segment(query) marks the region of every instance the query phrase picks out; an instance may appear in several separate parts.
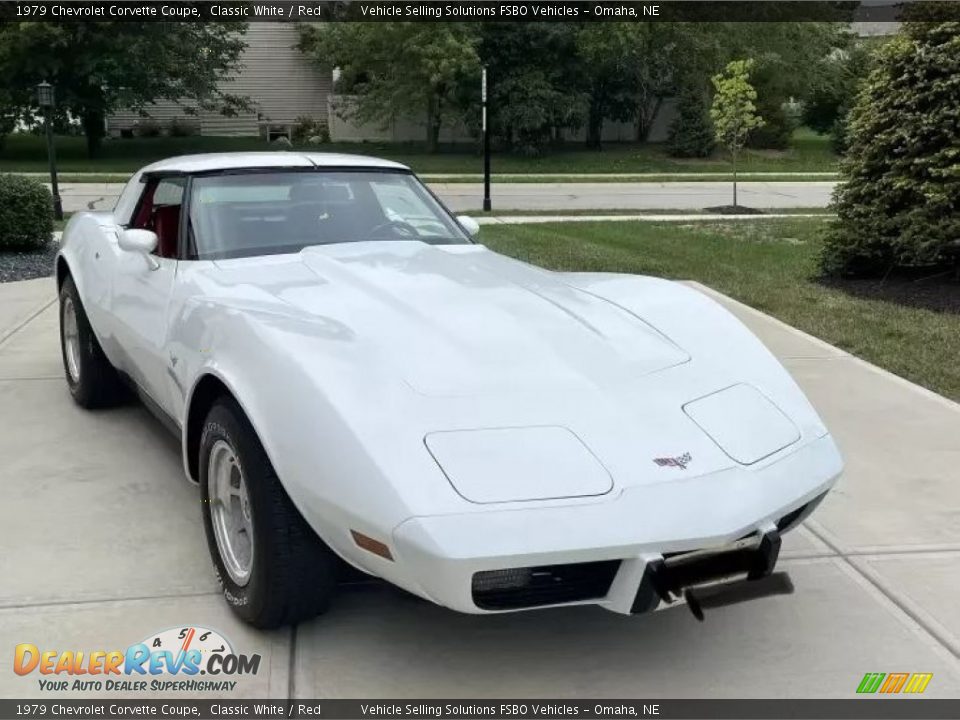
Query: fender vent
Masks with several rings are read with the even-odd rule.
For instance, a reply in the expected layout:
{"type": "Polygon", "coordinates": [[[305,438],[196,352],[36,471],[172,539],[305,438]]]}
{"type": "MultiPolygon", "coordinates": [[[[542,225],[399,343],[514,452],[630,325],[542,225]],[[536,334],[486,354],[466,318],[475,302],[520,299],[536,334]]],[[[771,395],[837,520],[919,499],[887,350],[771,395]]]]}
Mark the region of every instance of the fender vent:
{"type": "Polygon", "coordinates": [[[472,584],[473,601],[479,608],[487,610],[503,610],[518,609],[603,598],[608,592],[620,565],[620,560],[603,561],[519,568],[478,572],[473,575],[472,584]]]}

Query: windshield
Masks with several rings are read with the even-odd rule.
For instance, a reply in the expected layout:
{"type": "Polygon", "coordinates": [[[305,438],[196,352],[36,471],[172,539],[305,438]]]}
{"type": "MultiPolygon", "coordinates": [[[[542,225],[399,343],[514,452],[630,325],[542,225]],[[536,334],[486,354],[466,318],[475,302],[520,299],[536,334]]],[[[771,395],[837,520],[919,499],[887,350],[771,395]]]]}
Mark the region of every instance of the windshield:
{"type": "Polygon", "coordinates": [[[297,252],[306,246],[374,240],[417,240],[433,244],[470,243],[469,239],[454,218],[439,204],[413,175],[404,172],[331,170],[303,172],[256,172],[198,177],[192,181],[189,221],[191,256],[197,259],[214,259],[297,252]]]}

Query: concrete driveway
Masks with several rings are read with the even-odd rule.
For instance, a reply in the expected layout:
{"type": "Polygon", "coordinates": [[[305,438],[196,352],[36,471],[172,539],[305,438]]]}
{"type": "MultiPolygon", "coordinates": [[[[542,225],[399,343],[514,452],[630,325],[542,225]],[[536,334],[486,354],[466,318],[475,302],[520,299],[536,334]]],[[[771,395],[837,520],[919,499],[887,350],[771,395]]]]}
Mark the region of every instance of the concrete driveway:
{"type": "MultiPolygon", "coordinates": [[[[611,209],[642,210],[671,209],[694,210],[731,204],[732,198],[731,182],[692,182],[635,182],[613,183],[596,182],[544,183],[515,183],[499,182],[492,185],[491,193],[493,208],[498,211],[611,209]]],[[[750,181],[738,183],[739,204],[761,209],[827,207],[835,181],[813,181],[765,182],[750,181]]],[[[111,210],[123,187],[121,183],[67,183],[60,187],[64,210],[70,212],[88,209],[111,210]]],[[[455,212],[477,211],[482,207],[483,187],[481,183],[455,183],[431,182],[430,188],[455,212]]]]}
{"type": "Polygon", "coordinates": [[[235,622],[218,593],[204,541],[197,492],[182,479],[177,443],[139,405],[90,414],[72,405],[62,378],[52,280],[0,285],[0,648],[0,697],[40,697],[37,676],[17,677],[9,666],[12,645],[29,642],[50,649],[118,650],[167,628],[199,626],[217,629],[241,652],[262,654],[260,673],[240,679],[232,696],[309,697],[602,697],[851,697],[865,672],[933,672],[925,697],[958,697],[960,685],[960,407],[736,303],[729,304],[781,358],[823,414],[845,454],[848,472],[808,524],[786,537],[781,568],[791,574],[797,593],[711,610],[701,625],[681,606],[633,619],[587,608],[487,617],[460,616],[375,583],[346,590],[329,614],[297,628],[263,633],[235,622]]]}

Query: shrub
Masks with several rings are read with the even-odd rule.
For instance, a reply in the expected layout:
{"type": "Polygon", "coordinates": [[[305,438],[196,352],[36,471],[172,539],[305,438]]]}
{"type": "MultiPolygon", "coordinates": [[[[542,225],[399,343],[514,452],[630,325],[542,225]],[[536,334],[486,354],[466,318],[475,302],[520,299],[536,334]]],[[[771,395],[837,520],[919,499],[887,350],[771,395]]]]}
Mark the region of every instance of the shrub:
{"type": "Polygon", "coordinates": [[[752,148],[759,149],[767,149],[784,150],[789,147],[791,137],[797,126],[797,119],[795,115],[788,111],[786,104],[779,99],[765,99],[761,97],[757,104],[757,113],[766,120],[763,125],[753,130],[748,138],[747,145],[752,148]]]}
{"type": "Polygon", "coordinates": [[[704,93],[689,88],[681,94],[678,101],[676,115],[669,129],[668,150],[671,156],[683,158],[701,158],[709,156],[715,147],[716,139],[713,123],[710,117],[704,93]]]}
{"type": "Polygon", "coordinates": [[[162,128],[159,122],[152,118],[142,118],[135,123],[133,128],[135,136],[145,138],[159,137],[162,133],[162,128]]]}
{"type": "Polygon", "coordinates": [[[169,122],[167,127],[169,136],[174,137],[187,137],[199,135],[200,131],[199,122],[185,118],[174,118],[169,122]]]}
{"type": "Polygon", "coordinates": [[[37,248],[45,246],[51,239],[53,228],[52,196],[43,183],[36,179],[20,175],[0,174],[0,250],[8,249],[37,248]]]}
{"type": "Polygon", "coordinates": [[[895,268],[950,266],[960,237],[960,81],[960,22],[925,23],[905,22],[898,36],[879,50],[873,68],[849,116],[848,154],[841,164],[841,183],[835,192],[833,205],[838,217],[828,228],[821,260],[823,271],[850,274],[875,274],[895,268]]]}
{"type": "Polygon", "coordinates": [[[283,150],[292,148],[292,143],[287,137],[283,136],[279,136],[270,143],[271,147],[279,150],[283,150]]]}
{"type": "Polygon", "coordinates": [[[307,116],[300,116],[294,122],[291,132],[291,140],[297,144],[302,144],[306,142],[313,144],[313,138],[319,138],[318,142],[323,143],[330,141],[329,125],[327,121],[323,120],[315,120],[307,116]]]}

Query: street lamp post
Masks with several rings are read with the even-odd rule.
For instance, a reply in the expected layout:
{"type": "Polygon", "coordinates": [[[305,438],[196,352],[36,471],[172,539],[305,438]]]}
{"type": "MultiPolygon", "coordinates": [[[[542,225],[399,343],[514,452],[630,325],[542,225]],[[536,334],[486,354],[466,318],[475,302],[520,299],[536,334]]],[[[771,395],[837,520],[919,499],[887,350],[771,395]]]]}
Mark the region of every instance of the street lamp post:
{"type": "Polygon", "coordinates": [[[489,129],[487,114],[487,70],[485,65],[482,69],[482,122],[483,144],[484,166],[484,188],[483,211],[491,211],[490,184],[490,152],[489,129]]]}
{"type": "Polygon", "coordinates": [[[55,149],[50,117],[55,104],[54,87],[49,83],[45,81],[37,85],[37,95],[38,103],[43,112],[49,164],[50,170],[51,186],[53,199],[54,215],[57,220],[63,220],[62,204],[58,186],[55,149]]]}

